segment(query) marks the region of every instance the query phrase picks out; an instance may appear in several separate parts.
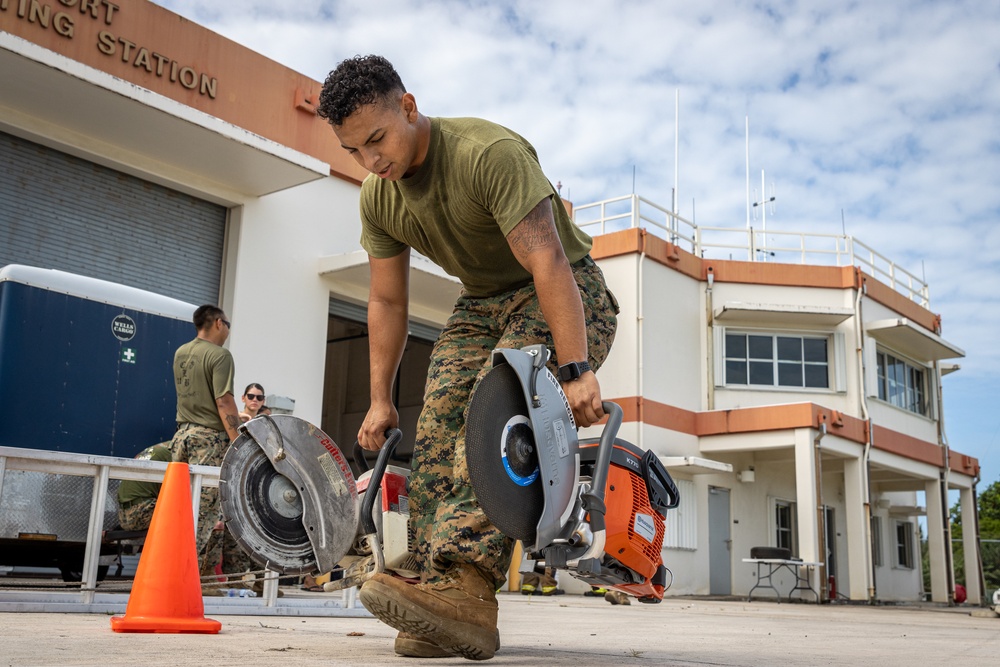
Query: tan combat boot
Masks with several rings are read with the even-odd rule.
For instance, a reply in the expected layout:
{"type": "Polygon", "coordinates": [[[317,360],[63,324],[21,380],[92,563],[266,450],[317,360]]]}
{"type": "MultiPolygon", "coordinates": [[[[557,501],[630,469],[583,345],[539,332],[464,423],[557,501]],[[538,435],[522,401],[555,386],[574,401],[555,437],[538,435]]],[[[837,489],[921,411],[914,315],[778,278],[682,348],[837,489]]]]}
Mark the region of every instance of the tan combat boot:
{"type": "MultiPolygon", "coordinates": [[[[457,657],[457,654],[448,651],[427,640],[424,636],[399,631],[394,644],[394,653],[406,657],[431,658],[457,657]]],[[[496,631],[495,651],[500,651],[500,641],[499,630],[496,631]]]]}
{"type": "Polygon", "coordinates": [[[455,564],[439,581],[413,585],[385,573],[378,574],[363,585],[359,596],[364,606],[379,619],[404,633],[415,634],[443,649],[473,660],[484,660],[494,657],[497,643],[497,604],[493,582],[484,577],[476,567],[466,564],[455,564]]]}
{"type": "Polygon", "coordinates": [[[630,605],[631,603],[628,595],[622,592],[615,590],[609,590],[605,595],[605,600],[614,605],[630,605]]]}
{"type": "Polygon", "coordinates": [[[394,652],[399,655],[407,657],[430,658],[435,658],[456,657],[456,654],[446,650],[429,641],[424,637],[420,635],[401,631],[398,633],[394,643],[394,652]]]}

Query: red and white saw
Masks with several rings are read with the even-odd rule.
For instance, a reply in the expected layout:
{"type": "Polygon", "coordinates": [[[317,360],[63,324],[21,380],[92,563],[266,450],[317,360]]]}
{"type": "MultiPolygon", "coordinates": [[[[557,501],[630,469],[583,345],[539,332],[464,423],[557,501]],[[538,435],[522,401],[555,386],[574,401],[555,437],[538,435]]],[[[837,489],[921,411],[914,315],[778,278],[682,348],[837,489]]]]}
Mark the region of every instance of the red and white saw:
{"type": "MultiPolygon", "coordinates": [[[[390,569],[406,577],[416,577],[415,562],[406,546],[408,508],[406,490],[409,470],[387,465],[402,435],[398,429],[392,429],[373,469],[355,478],[344,453],[328,435],[308,422],[290,415],[260,416],[240,426],[239,435],[227,451],[220,472],[220,497],[226,526],[251,558],[266,569],[284,574],[333,572],[332,581],[324,586],[329,591],[361,585],[375,573],[390,569]]],[[[357,447],[354,455],[359,467],[367,467],[357,447]]]]}

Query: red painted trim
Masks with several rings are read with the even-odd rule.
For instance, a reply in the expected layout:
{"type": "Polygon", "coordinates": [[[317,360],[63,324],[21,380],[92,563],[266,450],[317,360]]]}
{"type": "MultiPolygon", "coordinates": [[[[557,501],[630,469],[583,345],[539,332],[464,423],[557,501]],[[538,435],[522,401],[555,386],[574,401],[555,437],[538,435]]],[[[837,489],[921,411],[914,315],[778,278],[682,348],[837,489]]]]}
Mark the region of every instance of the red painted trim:
{"type": "MultiPolygon", "coordinates": [[[[867,424],[864,420],[812,403],[804,403],[696,412],[634,396],[610,399],[622,406],[625,422],[638,422],[699,437],[704,436],[785,430],[800,428],[817,428],[825,422],[829,433],[860,444],[867,443],[867,424]]],[[[938,443],[924,441],[875,424],[873,444],[874,448],[938,467],[944,466],[944,450],[938,443]]],[[[975,477],[979,472],[979,461],[974,457],[950,451],[950,470],[975,477]]]]}

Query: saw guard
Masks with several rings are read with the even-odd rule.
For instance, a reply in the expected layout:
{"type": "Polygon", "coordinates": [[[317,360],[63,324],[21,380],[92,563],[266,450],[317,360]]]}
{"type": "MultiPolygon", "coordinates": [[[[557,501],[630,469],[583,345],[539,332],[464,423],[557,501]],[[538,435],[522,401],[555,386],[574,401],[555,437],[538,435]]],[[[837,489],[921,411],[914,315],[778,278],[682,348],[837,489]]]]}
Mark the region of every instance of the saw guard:
{"type": "MultiPolygon", "coordinates": [[[[240,427],[240,434],[227,451],[220,473],[220,497],[226,523],[235,538],[255,561],[269,569],[283,573],[323,572],[332,570],[349,551],[358,532],[359,506],[356,484],[347,460],[334,441],[322,431],[306,421],[287,415],[256,417],[240,427]],[[309,544],[288,545],[264,529],[260,521],[261,507],[250,507],[250,463],[261,455],[267,458],[276,473],[287,479],[285,494],[277,502],[288,503],[281,509],[287,513],[301,512],[301,522],[309,544]]],[[[286,484],[282,479],[275,484],[286,484]]]]}
{"type": "MultiPolygon", "coordinates": [[[[576,493],[579,482],[579,455],[576,428],[570,409],[558,381],[546,367],[549,356],[547,346],[539,344],[526,347],[519,350],[502,348],[493,351],[492,360],[494,369],[504,364],[514,371],[527,405],[527,416],[534,434],[541,482],[544,489],[543,502],[534,537],[535,548],[550,544],[563,535],[577,499],[576,493]]],[[[492,483],[487,479],[474,479],[473,486],[492,483]]],[[[477,422],[471,414],[476,402],[474,398],[467,424],[477,422]]],[[[482,405],[476,409],[489,410],[490,406],[482,405]]],[[[526,495],[526,501],[532,501],[532,496],[526,495]]]]}

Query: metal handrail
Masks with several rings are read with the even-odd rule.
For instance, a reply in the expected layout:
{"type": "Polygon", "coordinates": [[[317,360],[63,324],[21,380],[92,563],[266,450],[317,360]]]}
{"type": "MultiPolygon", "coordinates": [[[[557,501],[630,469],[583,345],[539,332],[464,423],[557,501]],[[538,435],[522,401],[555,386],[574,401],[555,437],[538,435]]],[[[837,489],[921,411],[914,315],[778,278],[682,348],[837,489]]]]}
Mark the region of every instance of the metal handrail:
{"type": "Polygon", "coordinates": [[[855,238],[845,235],[735,228],[698,225],[647,199],[632,194],[573,207],[573,220],[579,227],[594,237],[625,229],[641,227],[699,257],[756,262],[773,262],[844,266],[856,266],[923,307],[929,307],[929,289],[926,282],[855,238]]]}
{"type": "MultiPolygon", "coordinates": [[[[79,590],[54,592],[46,588],[38,591],[20,592],[0,591],[0,611],[72,611],[98,613],[123,613],[127,610],[121,596],[114,592],[97,592],[97,576],[103,532],[105,503],[110,479],[162,482],[169,463],[104,456],[0,446],[0,502],[3,497],[4,474],[6,470],[94,477],[82,579],[79,590]]],[[[357,587],[343,590],[339,599],[323,596],[275,598],[266,585],[264,598],[246,598],[210,597],[205,602],[205,614],[336,616],[370,616],[369,612],[357,603],[357,587]]],[[[193,516],[197,528],[202,487],[215,487],[219,485],[220,466],[189,465],[193,516]]]]}
{"type": "MultiPolygon", "coordinates": [[[[3,497],[4,474],[6,470],[13,470],[95,478],[91,502],[81,584],[81,602],[88,604],[93,602],[96,588],[104,519],[104,505],[110,479],[161,482],[169,462],[131,459],[106,456],[0,446],[0,502],[3,497]]],[[[202,487],[218,487],[220,468],[215,466],[189,465],[194,522],[197,527],[201,492],[202,487]]]]}

